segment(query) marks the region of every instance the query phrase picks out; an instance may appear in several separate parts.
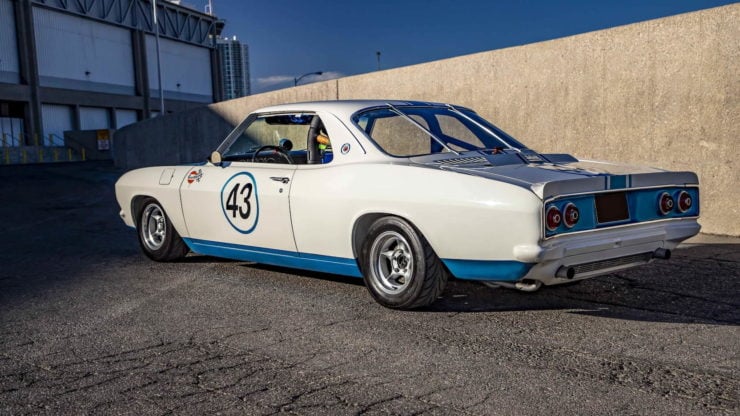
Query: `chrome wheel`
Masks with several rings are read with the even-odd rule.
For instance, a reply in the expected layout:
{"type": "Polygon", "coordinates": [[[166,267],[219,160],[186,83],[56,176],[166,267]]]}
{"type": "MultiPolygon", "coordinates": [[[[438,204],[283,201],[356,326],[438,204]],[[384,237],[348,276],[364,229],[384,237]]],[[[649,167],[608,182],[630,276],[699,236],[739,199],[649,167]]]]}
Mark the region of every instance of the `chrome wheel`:
{"type": "Polygon", "coordinates": [[[163,211],[159,205],[152,203],[145,207],[142,213],[141,220],[141,234],[143,243],[149,250],[154,251],[159,250],[165,242],[167,229],[166,218],[163,211]]]}
{"type": "Polygon", "coordinates": [[[372,244],[370,252],[371,266],[371,277],[378,283],[377,287],[386,294],[397,294],[405,290],[407,286],[411,283],[414,271],[414,261],[413,254],[407,241],[401,234],[395,231],[385,231],[376,237],[372,244]]]}

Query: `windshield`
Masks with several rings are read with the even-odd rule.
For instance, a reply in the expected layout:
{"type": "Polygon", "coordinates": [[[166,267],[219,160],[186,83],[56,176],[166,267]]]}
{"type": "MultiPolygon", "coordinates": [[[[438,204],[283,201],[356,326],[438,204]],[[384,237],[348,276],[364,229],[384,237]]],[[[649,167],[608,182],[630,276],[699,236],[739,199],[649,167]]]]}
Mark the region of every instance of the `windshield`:
{"type": "Polygon", "coordinates": [[[356,114],[352,121],[359,127],[384,151],[392,156],[405,157],[448,152],[460,152],[489,149],[511,149],[520,150],[527,147],[470,110],[462,108],[433,106],[402,106],[394,107],[390,107],[373,109],[356,114]]]}

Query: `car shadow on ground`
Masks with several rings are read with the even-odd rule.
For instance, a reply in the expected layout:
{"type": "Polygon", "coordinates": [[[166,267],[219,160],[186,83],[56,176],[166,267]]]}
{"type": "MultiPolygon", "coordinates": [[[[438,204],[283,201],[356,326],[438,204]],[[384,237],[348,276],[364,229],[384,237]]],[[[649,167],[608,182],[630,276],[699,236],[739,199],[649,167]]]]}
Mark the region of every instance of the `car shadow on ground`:
{"type": "MultiPolygon", "coordinates": [[[[692,323],[726,325],[740,325],[740,306],[737,289],[740,285],[740,258],[737,244],[704,244],[676,250],[671,261],[657,261],[633,269],[568,284],[545,287],[534,293],[527,293],[508,289],[487,287],[479,282],[450,279],[443,295],[431,306],[417,310],[423,312],[459,312],[466,313],[543,310],[563,309],[570,313],[617,319],[673,323],[692,323]]],[[[317,272],[305,271],[253,263],[242,263],[242,267],[276,272],[333,282],[344,285],[365,286],[360,279],[317,272]]],[[[207,256],[203,261],[222,261],[207,256]]]]}

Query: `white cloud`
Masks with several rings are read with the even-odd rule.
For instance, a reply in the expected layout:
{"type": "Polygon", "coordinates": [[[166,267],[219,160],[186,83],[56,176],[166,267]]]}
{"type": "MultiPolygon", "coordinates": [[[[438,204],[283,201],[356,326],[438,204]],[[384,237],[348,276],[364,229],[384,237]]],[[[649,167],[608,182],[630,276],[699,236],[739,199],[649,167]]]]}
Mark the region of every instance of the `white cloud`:
{"type": "Polygon", "coordinates": [[[286,83],[295,79],[289,76],[276,75],[272,76],[260,78],[256,80],[258,86],[262,87],[269,86],[277,84],[286,83]]]}

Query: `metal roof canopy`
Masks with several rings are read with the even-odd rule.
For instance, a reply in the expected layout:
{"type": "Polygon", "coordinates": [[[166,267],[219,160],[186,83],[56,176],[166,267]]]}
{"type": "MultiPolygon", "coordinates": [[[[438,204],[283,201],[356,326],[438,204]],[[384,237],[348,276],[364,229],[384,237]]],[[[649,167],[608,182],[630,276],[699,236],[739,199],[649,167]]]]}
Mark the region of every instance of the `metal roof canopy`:
{"type": "MultiPolygon", "coordinates": [[[[34,4],[40,6],[124,27],[154,34],[152,6],[152,0],[31,0],[34,4]]],[[[158,1],[157,6],[157,17],[160,36],[188,43],[211,48],[216,48],[215,37],[220,34],[224,24],[216,17],[166,1],[158,1]]]]}

